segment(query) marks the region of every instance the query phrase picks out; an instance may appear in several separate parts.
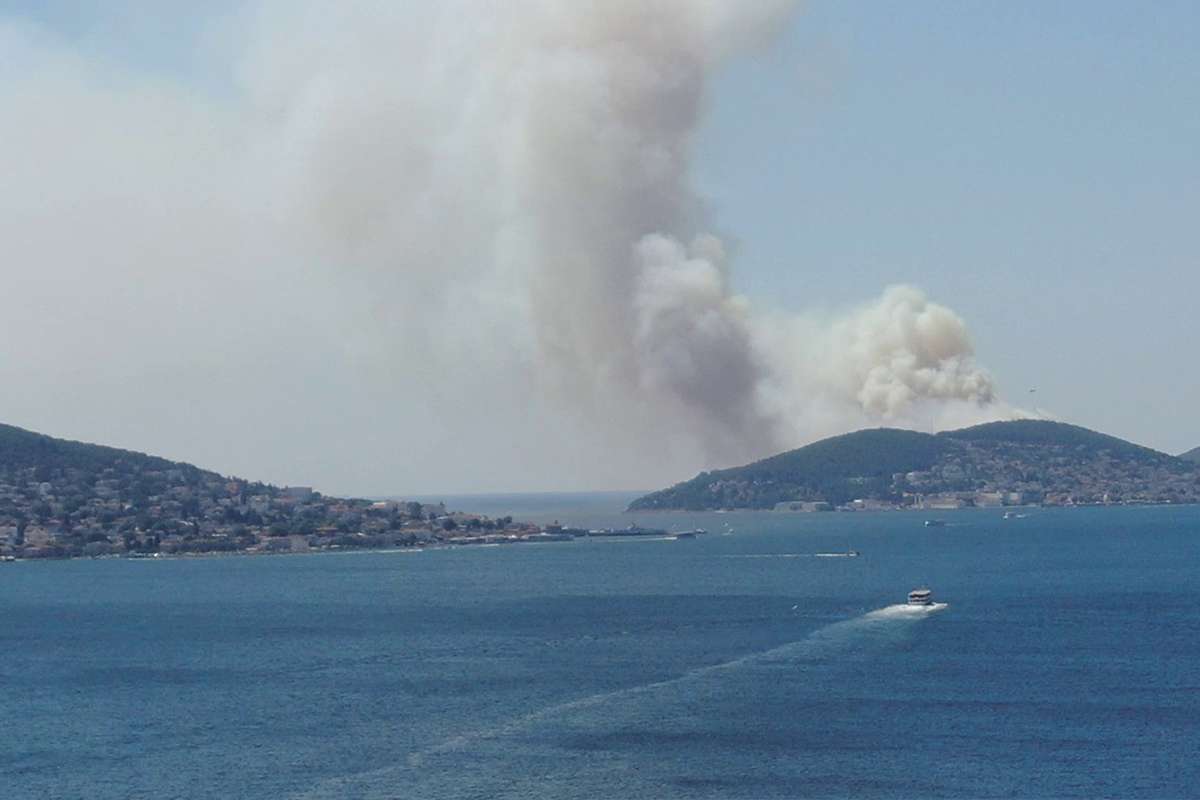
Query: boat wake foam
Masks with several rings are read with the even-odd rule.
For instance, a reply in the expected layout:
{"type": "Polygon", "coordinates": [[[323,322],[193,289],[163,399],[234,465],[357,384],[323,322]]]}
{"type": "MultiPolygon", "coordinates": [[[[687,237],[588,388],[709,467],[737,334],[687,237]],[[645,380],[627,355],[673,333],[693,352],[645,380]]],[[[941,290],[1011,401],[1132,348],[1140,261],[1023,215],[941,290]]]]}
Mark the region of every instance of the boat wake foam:
{"type": "Polygon", "coordinates": [[[923,605],[898,604],[881,608],[864,615],[863,619],[919,618],[943,610],[948,607],[948,603],[940,602],[923,605]]]}
{"type": "Polygon", "coordinates": [[[410,756],[410,763],[416,765],[425,756],[460,749],[478,740],[496,738],[516,733],[540,721],[611,702],[644,694],[758,664],[769,665],[792,661],[804,661],[836,655],[839,651],[862,643],[874,634],[899,633],[906,626],[893,624],[915,621],[947,607],[947,603],[936,603],[926,606],[894,605],[880,608],[857,617],[828,625],[814,631],[802,639],[767,650],[748,654],[732,660],[690,670],[676,677],[641,685],[599,693],[552,706],[517,718],[498,726],[454,737],[410,756]]]}
{"type": "Polygon", "coordinates": [[[763,554],[728,554],[720,555],[719,558],[740,559],[782,559],[805,558],[848,558],[857,557],[859,554],[852,552],[821,552],[819,553],[785,553],[763,554]]]}
{"type": "Polygon", "coordinates": [[[519,735],[545,721],[568,722],[572,716],[603,705],[631,700],[650,693],[678,688],[692,692],[690,684],[745,669],[777,670],[791,669],[875,644],[884,645],[902,640],[916,622],[947,607],[945,602],[925,606],[900,604],[883,607],[855,617],[818,628],[801,639],[768,650],[751,653],[735,659],[690,670],[678,676],[645,684],[590,695],[547,707],[492,726],[460,734],[409,754],[404,763],[341,778],[330,779],[295,797],[313,799],[363,795],[365,785],[394,787],[402,778],[411,779],[414,770],[426,770],[441,759],[463,751],[474,751],[489,742],[519,735]]]}

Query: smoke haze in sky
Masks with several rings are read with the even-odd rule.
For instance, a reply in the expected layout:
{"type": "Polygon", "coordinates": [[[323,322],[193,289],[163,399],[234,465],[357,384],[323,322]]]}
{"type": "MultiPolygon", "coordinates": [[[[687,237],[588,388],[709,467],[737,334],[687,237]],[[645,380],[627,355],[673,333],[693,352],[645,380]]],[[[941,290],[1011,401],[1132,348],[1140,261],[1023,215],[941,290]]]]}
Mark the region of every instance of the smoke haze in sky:
{"type": "Polygon", "coordinates": [[[263,1],[212,26],[202,52],[212,81],[199,83],[83,54],[78,46],[27,23],[0,22],[0,47],[10,65],[0,75],[5,157],[0,165],[0,233],[9,246],[0,379],[13,388],[2,418],[47,432],[147,450],[252,477],[357,493],[652,486],[870,424],[935,428],[1011,416],[988,373],[976,364],[964,320],[910,286],[893,286],[841,313],[756,308],[735,292],[734,263],[692,177],[693,140],[704,116],[710,79],[730,58],[766,42],[795,12],[794,3],[687,0],[410,4],[263,1]]]}

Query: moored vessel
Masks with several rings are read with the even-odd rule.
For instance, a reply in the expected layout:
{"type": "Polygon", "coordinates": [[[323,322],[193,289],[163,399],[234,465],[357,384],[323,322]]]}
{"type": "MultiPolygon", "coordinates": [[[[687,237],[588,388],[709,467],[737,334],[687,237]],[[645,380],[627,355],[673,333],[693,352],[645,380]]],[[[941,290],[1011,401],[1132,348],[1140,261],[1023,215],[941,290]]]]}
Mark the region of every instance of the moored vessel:
{"type": "Polygon", "coordinates": [[[635,524],[631,524],[626,528],[610,528],[589,530],[586,535],[590,537],[655,536],[668,536],[669,532],[665,529],[651,528],[644,528],[635,524]]]}

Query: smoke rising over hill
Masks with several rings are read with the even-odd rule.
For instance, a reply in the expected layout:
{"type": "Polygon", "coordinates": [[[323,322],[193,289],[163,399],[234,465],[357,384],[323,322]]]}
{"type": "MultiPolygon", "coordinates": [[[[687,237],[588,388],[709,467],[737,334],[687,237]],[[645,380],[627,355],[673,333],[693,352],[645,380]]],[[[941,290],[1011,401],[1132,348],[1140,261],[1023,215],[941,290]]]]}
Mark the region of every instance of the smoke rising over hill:
{"type": "MultiPolygon", "coordinates": [[[[843,429],[881,422],[929,427],[1007,416],[989,376],[975,364],[967,328],[958,316],[909,287],[894,287],[856,310],[825,318],[760,311],[734,292],[727,252],[691,180],[691,143],[704,115],[709,80],[725,61],[768,40],[794,13],[794,3],[675,0],[483,3],[461,0],[436,4],[263,2],[224,26],[210,69],[228,77],[228,88],[204,93],[180,81],[151,79],[110,63],[100,79],[65,45],[19,25],[2,29],[23,68],[0,82],[9,115],[33,121],[11,148],[3,201],[26,262],[40,265],[21,288],[66,315],[91,319],[92,342],[58,334],[0,364],[0,370],[50,386],[45,359],[57,355],[108,394],[130,390],[94,365],[113,356],[143,366],[188,395],[200,423],[304,461],[298,433],[353,480],[357,458],[393,472],[467,442],[482,464],[522,462],[512,489],[558,481],[629,486],[702,466],[736,463],[843,429]],[[229,407],[230,386],[238,386],[243,409],[229,407]],[[311,424],[325,414],[342,422],[311,424]]],[[[140,396],[164,432],[172,427],[169,391],[142,383],[140,396]]],[[[277,475],[245,455],[228,462],[167,450],[221,468],[277,475]]],[[[121,444],[163,449],[128,437],[138,416],[114,398],[112,410],[132,417],[121,444]]],[[[37,318],[29,312],[4,322],[7,337],[37,318]]]]}

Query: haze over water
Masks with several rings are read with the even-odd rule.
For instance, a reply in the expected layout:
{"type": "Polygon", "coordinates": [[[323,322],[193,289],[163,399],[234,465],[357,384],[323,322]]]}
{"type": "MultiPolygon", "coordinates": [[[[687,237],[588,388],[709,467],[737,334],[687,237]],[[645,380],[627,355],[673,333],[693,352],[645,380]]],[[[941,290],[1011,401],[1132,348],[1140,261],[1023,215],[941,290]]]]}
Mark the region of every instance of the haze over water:
{"type": "MultiPolygon", "coordinates": [[[[0,755],[5,798],[143,798],[638,797],[693,798],[986,796],[1175,797],[1187,795],[1200,777],[1193,755],[1200,749],[1199,508],[1032,509],[1028,518],[1004,521],[998,511],[945,512],[946,528],[928,528],[912,513],[787,515],[748,513],[643,516],[637,521],[677,529],[702,525],[712,533],[692,541],[594,541],[397,553],[146,561],[108,560],[0,566],[0,717],[8,734],[0,755]],[[909,588],[928,583],[947,608],[931,613],[897,607],[909,588]],[[860,558],[811,558],[853,547],[860,558]]],[[[568,523],[626,525],[611,497],[550,510],[568,523]]]]}

